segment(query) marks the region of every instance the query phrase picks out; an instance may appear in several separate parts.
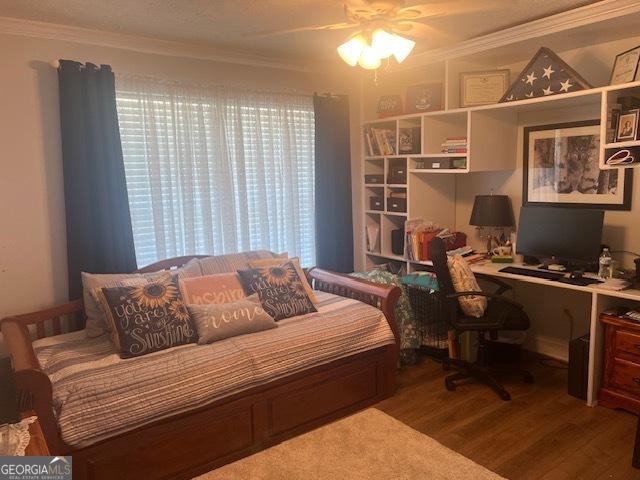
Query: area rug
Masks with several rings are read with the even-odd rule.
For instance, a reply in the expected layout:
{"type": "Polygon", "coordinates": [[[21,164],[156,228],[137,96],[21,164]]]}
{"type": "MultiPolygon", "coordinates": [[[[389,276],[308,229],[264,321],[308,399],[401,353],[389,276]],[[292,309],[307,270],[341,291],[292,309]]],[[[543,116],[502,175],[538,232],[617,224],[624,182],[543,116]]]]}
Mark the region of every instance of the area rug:
{"type": "Polygon", "coordinates": [[[198,480],[228,480],[247,479],[256,480],[305,479],[350,480],[369,479],[490,480],[503,478],[382,412],[372,408],[322,427],[200,476],[198,480]]]}

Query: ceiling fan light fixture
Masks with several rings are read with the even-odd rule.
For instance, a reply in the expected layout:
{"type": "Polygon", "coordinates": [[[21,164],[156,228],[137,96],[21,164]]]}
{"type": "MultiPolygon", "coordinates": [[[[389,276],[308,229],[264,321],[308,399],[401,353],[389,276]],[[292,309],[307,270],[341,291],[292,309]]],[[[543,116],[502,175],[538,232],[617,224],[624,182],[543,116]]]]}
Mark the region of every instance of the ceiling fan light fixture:
{"type": "Polygon", "coordinates": [[[372,34],[371,39],[371,45],[375,50],[380,58],[382,59],[390,57],[394,52],[396,41],[397,35],[388,32],[380,28],[375,30],[372,34]]]}
{"type": "Polygon", "coordinates": [[[360,55],[358,63],[362,68],[367,69],[378,69],[381,65],[381,59],[378,53],[372,46],[366,45],[363,49],[360,55]]]}
{"type": "Polygon", "coordinates": [[[351,66],[356,66],[358,63],[363,51],[368,44],[362,35],[357,35],[341,45],[336,49],[342,60],[351,66]]]}
{"type": "Polygon", "coordinates": [[[394,40],[393,55],[398,63],[402,63],[412,51],[415,45],[415,42],[409,39],[402,37],[398,35],[394,35],[394,40]]]}

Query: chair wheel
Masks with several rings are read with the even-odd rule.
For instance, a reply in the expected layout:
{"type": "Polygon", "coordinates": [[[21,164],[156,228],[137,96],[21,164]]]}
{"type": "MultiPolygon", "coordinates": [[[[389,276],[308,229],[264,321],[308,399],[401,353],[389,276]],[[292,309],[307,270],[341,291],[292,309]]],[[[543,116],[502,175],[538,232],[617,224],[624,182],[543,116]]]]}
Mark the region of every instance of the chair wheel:
{"type": "Polygon", "coordinates": [[[456,386],[454,382],[450,380],[445,378],[445,385],[446,389],[450,391],[454,391],[456,387],[456,386]]]}
{"type": "Polygon", "coordinates": [[[525,372],[523,376],[524,382],[528,384],[530,384],[534,383],[534,378],[532,374],[528,372],[525,372]]]}

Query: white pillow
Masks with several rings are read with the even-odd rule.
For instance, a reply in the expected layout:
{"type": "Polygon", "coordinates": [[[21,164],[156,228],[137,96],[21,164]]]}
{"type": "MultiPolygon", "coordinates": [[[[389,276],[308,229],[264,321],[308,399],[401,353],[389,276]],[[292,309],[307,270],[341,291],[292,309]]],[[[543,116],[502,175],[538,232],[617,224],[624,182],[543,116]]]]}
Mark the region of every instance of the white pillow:
{"type": "MultiPolygon", "coordinates": [[[[480,292],[482,291],[469,265],[461,255],[453,255],[448,258],[448,265],[454,288],[456,292],[476,291],[480,292]]],[[[460,297],[458,300],[461,308],[465,315],[478,318],[483,316],[488,304],[487,297],[471,295],[460,297]]]]}
{"type": "MultiPolygon", "coordinates": [[[[93,274],[82,272],[81,275],[83,287],[83,296],[86,319],[85,330],[87,337],[91,338],[99,336],[110,331],[104,311],[100,302],[94,293],[96,289],[135,285],[147,283],[151,281],[166,272],[157,272],[141,274],[136,273],[128,274],[93,274]]],[[[180,278],[190,278],[196,276],[201,276],[201,270],[197,259],[193,259],[182,267],[173,271],[180,278]]]]}

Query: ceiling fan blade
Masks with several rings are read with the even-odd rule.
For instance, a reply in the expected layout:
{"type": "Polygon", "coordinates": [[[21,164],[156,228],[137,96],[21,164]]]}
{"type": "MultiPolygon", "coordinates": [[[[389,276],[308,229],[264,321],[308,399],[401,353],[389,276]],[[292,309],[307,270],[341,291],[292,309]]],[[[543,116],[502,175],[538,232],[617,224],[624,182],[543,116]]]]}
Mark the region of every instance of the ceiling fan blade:
{"type": "Polygon", "coordinates": [[[293,33],[309,31],[336,30],[355,28],[360,25],[356,23],[351,23],[343,22],[341,23],[322,25],[315,25],[286,29],[263,31],[245,35],[247,38],[258,38],[271,36],[282,35],[293,33]]]}
{"type": "Polygon", "coordinates": [[[411,21],[402,21],[394,24],[393,29],[399,33],[416,37],[424,37],[432,39],[434,38],[447,42],[458,41],[459,38],[449,33],[427,24],[411,21]]]}
{"type": "Polygon", "coordinates": [[[404,20],[410,20],[440,16],[450,16],[483,11],[492,10],[498,8],[499,2],[496,0],[485,0],[481,1],[475,0],[454,0],[450,1],[443,1],[423,4],[402,8],[397,13],[398,18],[404,20]]]}

